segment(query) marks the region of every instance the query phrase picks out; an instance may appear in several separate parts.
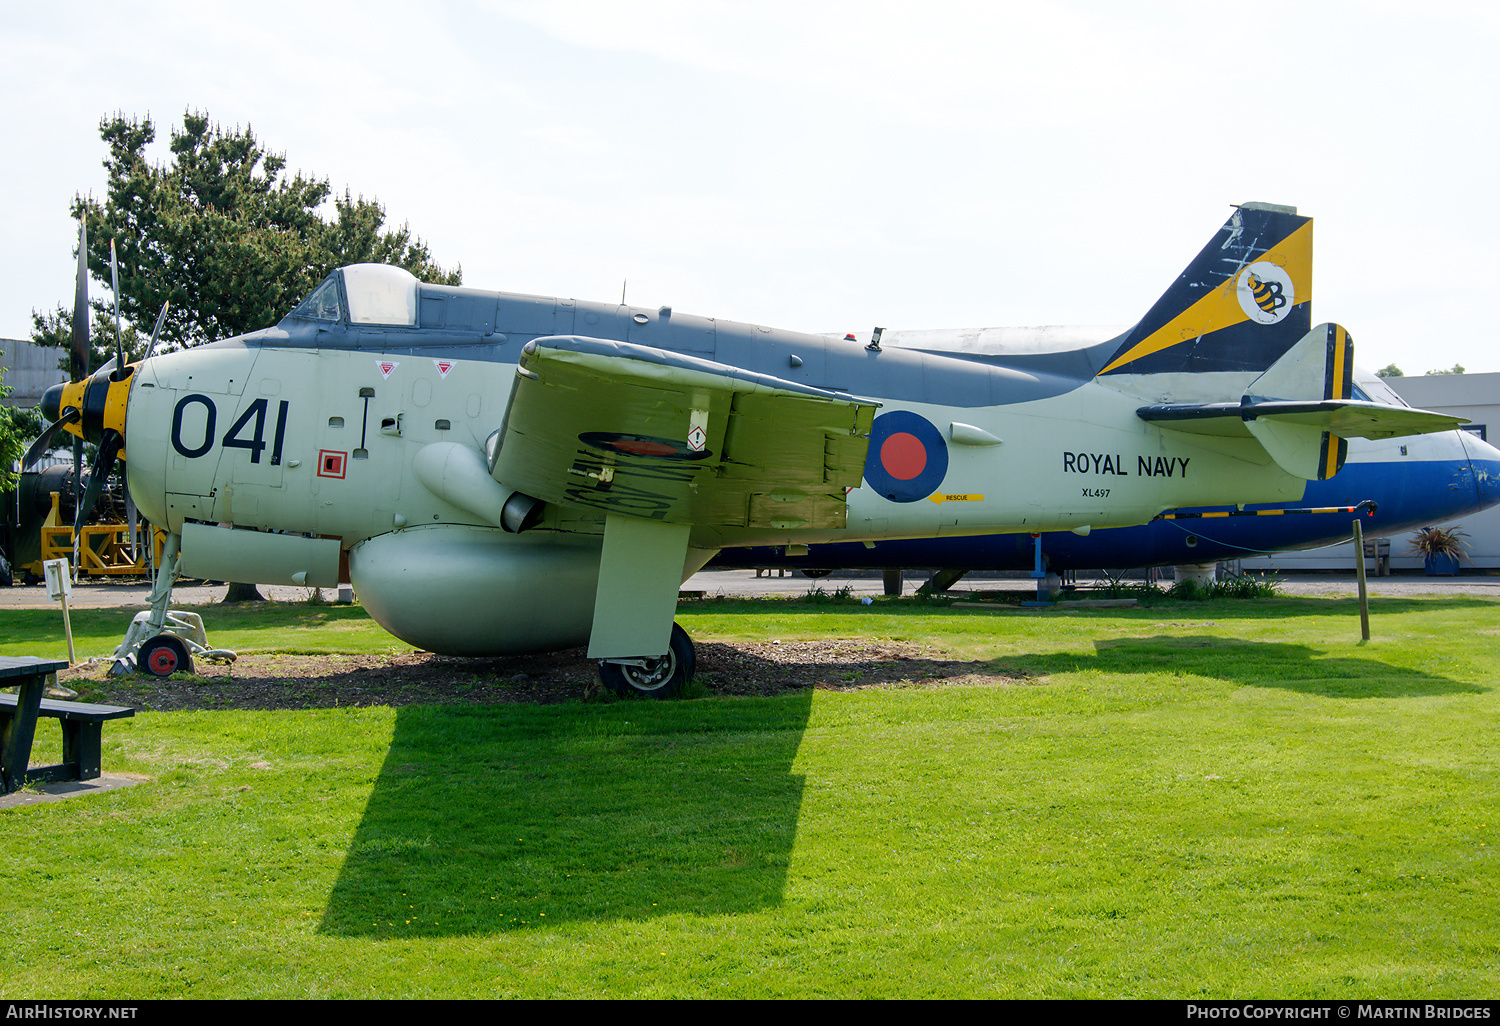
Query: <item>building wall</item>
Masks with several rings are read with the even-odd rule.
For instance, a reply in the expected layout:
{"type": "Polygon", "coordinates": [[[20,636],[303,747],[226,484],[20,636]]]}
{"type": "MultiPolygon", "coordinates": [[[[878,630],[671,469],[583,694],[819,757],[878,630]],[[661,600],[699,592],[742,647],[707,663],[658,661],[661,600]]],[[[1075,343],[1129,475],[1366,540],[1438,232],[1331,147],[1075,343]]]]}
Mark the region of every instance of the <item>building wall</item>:
{"type": "MultiPolygon", "coordinates": [[[[1500,448],[1500,373],[1400,377],[1384,379],[1410,406],[1465,418],[1473,422],[1466,426],[1500,448]]],[[[1355,566],[1352,542],[1320,549],[1275,554],[1242,561],[1247,570],[1352,570],[1355,566]]],[[[1500,568],[1500,505],[1456,522],[1468,534],[1472,561],[1463,565],[1489,569],[1500,568]]],[[[1391,565],[1393,569],[1423,569],[1422,557],[1407,552],[1412,535],[1407,533],[1391,537],[1391,565]]]]}
{"type": "Polygon", "coordinates": [[[0,365],[4,370],[3,383],[14,391],[3,401],[4,405],[23,408],[34,407],[39,403],[43,392],[51,385],[68,381],[67,374],[58,368],[59,357],[67,354],[57,349],[38,346],[28,340],[0,339],[0,365]]]}

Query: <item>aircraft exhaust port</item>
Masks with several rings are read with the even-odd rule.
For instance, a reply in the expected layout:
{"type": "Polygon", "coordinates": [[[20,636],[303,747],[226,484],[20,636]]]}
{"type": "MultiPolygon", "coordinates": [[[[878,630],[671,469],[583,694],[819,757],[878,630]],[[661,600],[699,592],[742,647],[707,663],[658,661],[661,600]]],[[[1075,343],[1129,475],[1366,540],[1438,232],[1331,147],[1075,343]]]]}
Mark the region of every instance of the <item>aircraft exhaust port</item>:
{"type": "Polygon", "coordinates": [[[502,527],[509,533],[518,534],[535,526],[541,519],[545,504],[540,500],[516,491],[509,497],[503,506],[501,515],[502,527]]]}

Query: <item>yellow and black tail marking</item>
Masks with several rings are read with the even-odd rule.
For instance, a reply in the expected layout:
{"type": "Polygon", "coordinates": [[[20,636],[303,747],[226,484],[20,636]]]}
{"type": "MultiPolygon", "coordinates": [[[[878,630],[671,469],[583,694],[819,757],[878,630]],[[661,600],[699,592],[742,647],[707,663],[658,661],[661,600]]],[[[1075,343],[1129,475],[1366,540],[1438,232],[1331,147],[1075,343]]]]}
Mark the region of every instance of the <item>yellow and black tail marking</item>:
{"type": "Polygon", "coordinates": [[[1312,285],[1312,219],[1296,215],[1295,208],[1251,203],[1240,207],[1135,327],[1129,331],[1098,373],[1102,375],[1230,371],[1265,371],[1310,330],[1312,285]]]}
{"type": "MultiPolygon", "coordinates": [[[[1324,399],[1347,399],[1352,396],[1353,346],[1352,339],[1346,329],[1337,324],[1330,324],[1327,343],[1324,399]]],[[[1319,461],[1319,480],[1325,480],[1334,476],[1343,466],[1347,457],[1347,442],[1344,438],[1325,432],[1322,439],[1319,461]]]]}

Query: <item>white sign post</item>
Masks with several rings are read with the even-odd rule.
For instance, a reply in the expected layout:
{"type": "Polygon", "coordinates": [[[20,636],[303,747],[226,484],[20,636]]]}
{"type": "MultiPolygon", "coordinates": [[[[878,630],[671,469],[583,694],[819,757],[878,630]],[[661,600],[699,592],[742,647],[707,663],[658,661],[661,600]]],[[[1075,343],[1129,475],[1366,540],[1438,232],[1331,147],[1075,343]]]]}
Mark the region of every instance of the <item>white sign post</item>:
{"type": "Polygon", "coordinates": [[[44,578],[48,591],[49,600],[61,601],[70,666],[76,663],[69,616],[68,602],[71,596],[71,581],[69,571],[69,562],[65,559],[43,561],[44,578]]]}

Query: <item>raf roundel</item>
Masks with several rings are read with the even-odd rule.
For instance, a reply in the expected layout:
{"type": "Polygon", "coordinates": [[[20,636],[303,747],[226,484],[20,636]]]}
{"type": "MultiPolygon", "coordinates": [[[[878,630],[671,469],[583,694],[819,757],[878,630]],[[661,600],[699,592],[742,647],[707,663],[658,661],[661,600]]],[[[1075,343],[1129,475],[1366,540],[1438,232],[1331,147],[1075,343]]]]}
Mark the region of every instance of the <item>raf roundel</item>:
{"type": "Polygon", "coordinates": [[[926,498],[938,490],[948,469],[948,451],[941,432],[930,422],[914,412],[897,410],[878,416],[873,423],[864,475],[865,479],[876,492],[894,502],[915,502],[926,498]]]}

